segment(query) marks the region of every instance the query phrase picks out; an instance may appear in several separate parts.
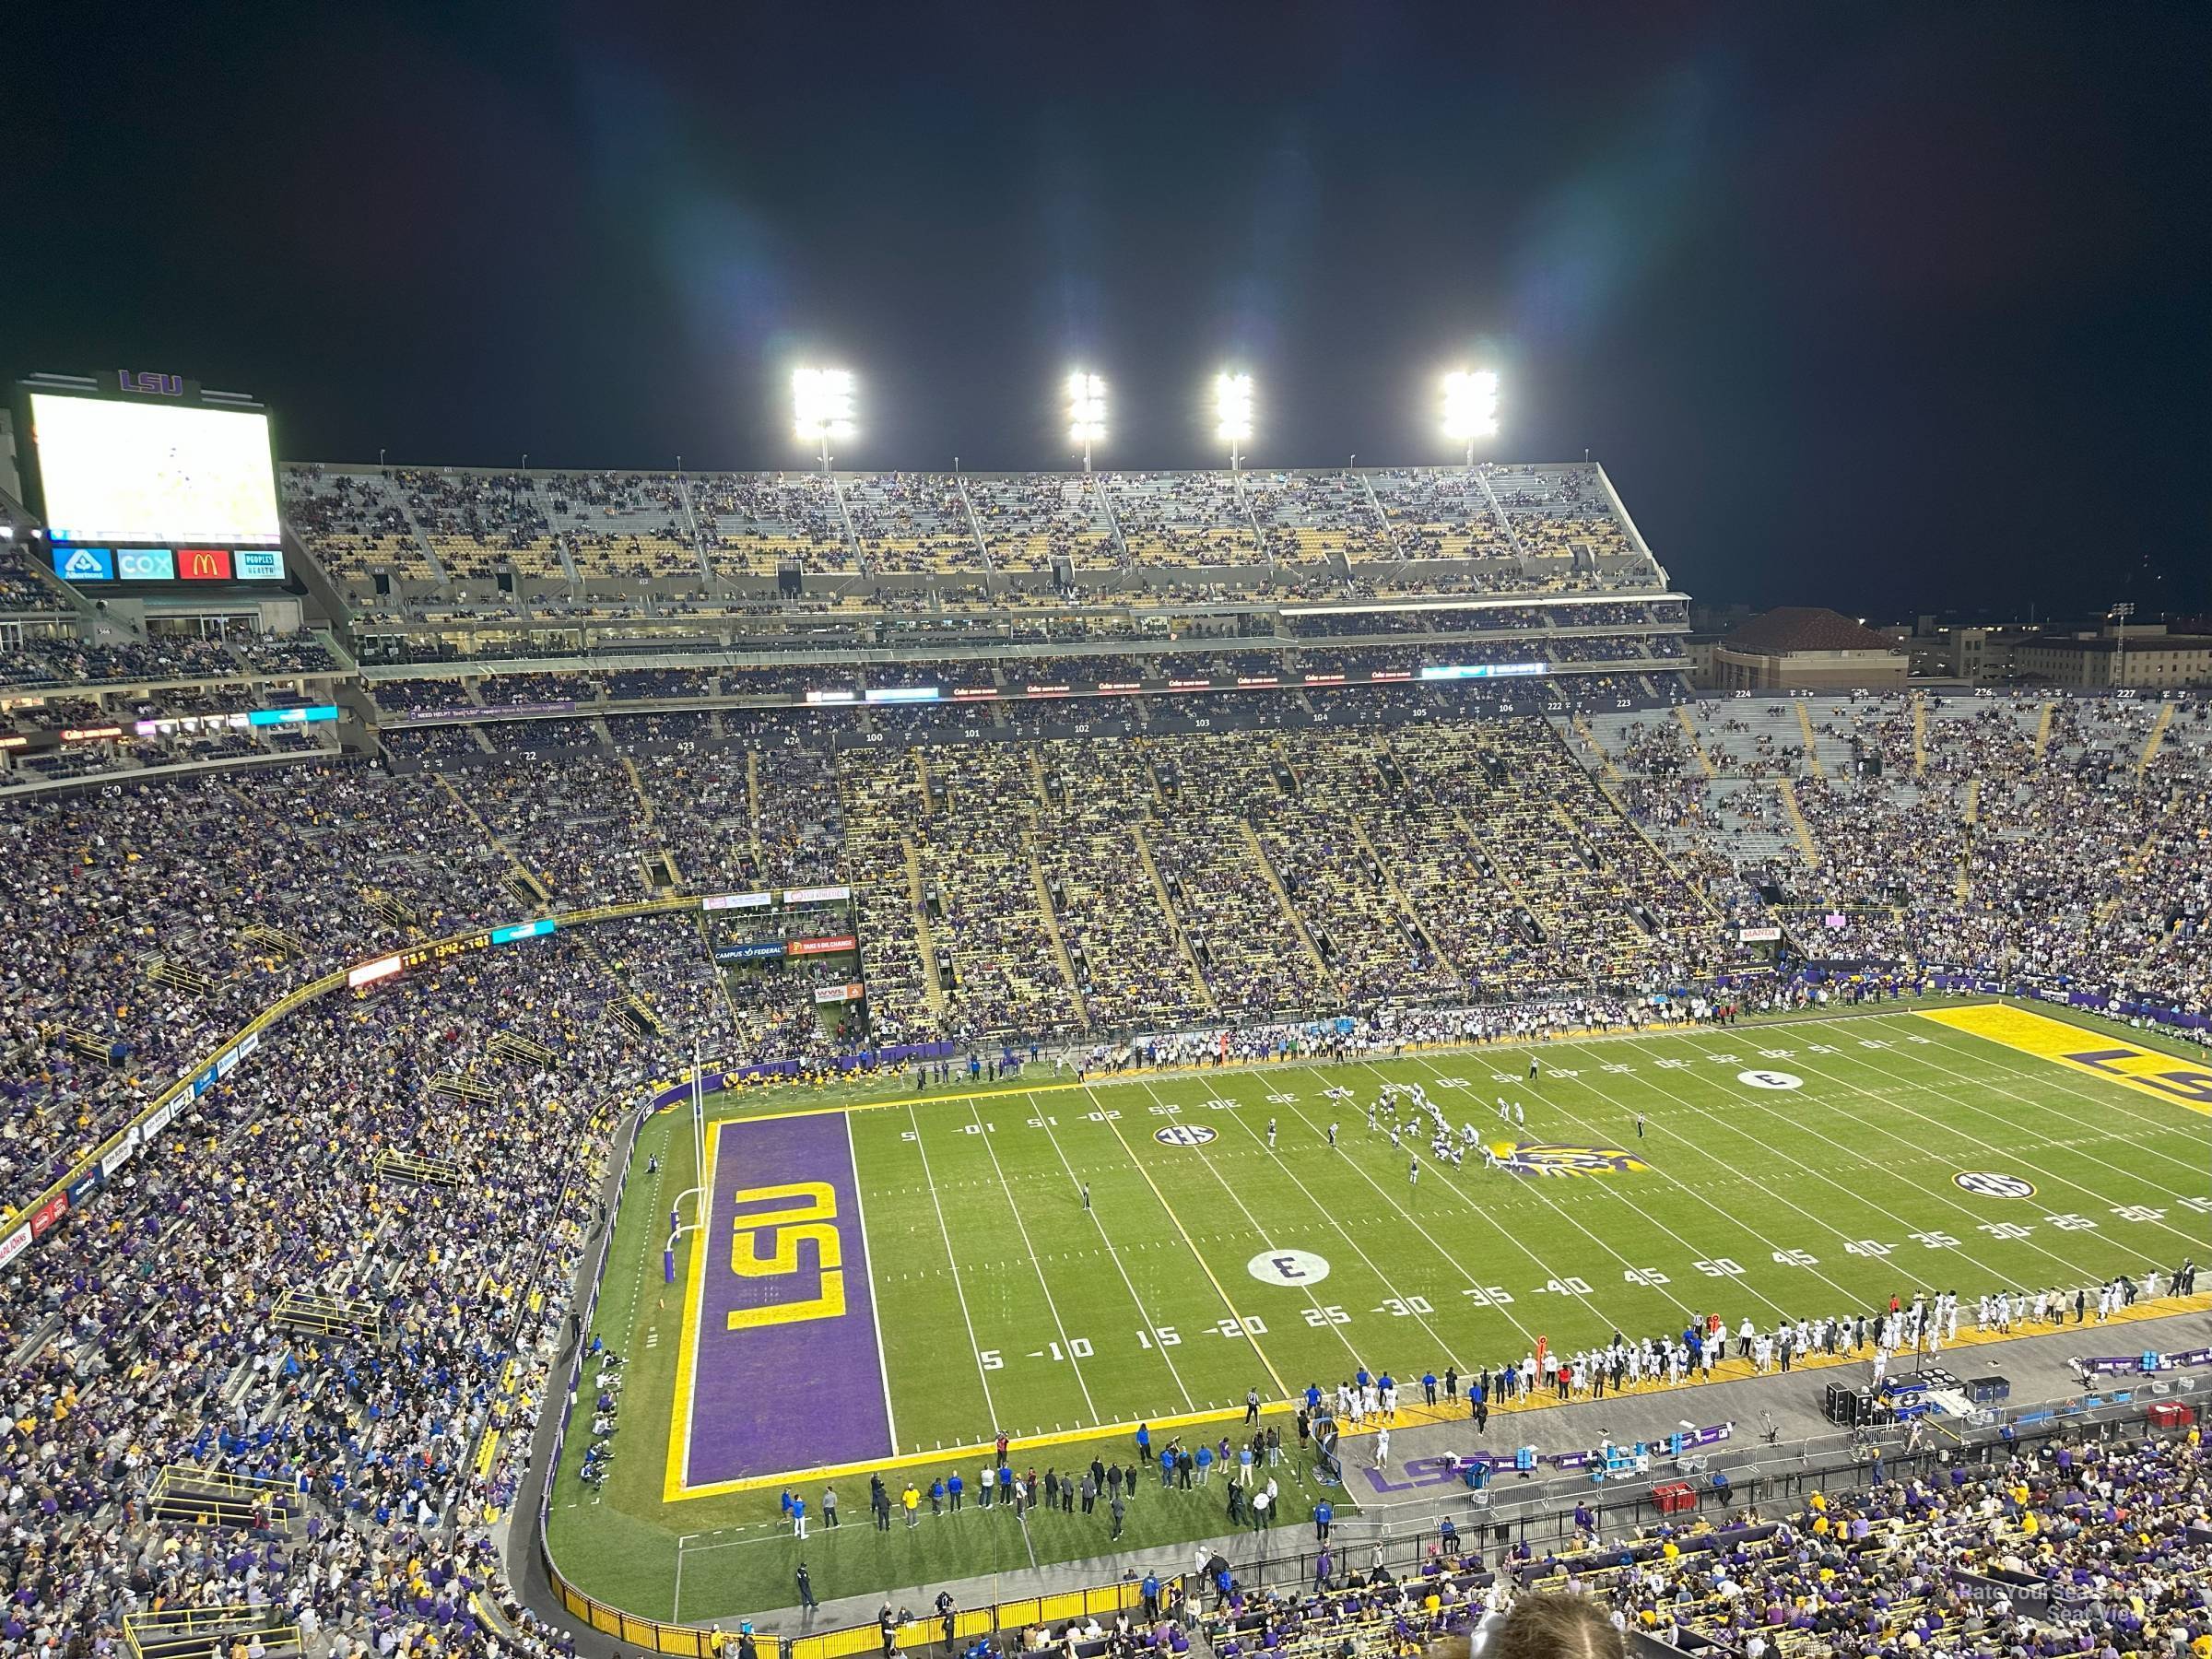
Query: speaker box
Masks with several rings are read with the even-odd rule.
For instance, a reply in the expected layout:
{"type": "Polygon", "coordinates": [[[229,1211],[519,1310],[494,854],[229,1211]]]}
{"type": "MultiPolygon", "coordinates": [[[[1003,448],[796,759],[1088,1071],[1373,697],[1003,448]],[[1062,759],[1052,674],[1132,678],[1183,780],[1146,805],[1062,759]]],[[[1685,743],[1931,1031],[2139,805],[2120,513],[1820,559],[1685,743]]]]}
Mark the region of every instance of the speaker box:
{"type": "Polygon", "coordinates": [[[1512,1527],[1506,1524],[1497,1524],[1493,1529],[1494,1541],[1500,1546],[1510,1544],[1512,1536],[1512,1527]]]}
{"type": "Polygon", "coordinates": [[[512,594],[514,590],[514,577],[512,571],[500,571],[495,573],[496,589],[502,594],[512,594]]]}
{"type": "Polygon", "coordinates": [[[380,572],[374,574],[372,578],[373,591],[378,597],[389,597],[391,593],[391,578],[388,572],[380,572]]]}
{"type": "Polygon", "coordinates": [[[777,584],[779,596],[787,599],[796,599],[801,595],[803,585],[803,575],[801,567],[796,562],[781,564],[778,569],[777,584]]]}

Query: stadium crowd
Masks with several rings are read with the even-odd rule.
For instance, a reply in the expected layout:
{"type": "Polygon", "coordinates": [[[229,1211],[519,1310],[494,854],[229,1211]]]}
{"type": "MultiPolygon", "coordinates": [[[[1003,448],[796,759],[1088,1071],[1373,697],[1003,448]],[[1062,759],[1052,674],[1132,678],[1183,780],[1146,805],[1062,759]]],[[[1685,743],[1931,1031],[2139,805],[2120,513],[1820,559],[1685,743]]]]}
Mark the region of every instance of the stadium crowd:
{"type": "Polygon", "coordinates": [[[112,1649],[126,1614],[195,1606],[260,1607],[299,1626],[310,1654],[556,1653],[552,1633],[532,1630],[503,1581],[486,1523],[513,1493],[558,1350],[616,1112],[640,1097],[664,1044],[725,1046],[735,1038],[706,975],[665,972],[688,922],[662,919],[591,941],[565,936],[312,1005],[272,1030],[260,1051],[202,1096],[111,1185],[13,1265],[0,1293],[0,1338],[18,1358],[5,1385],[12,1422],[4,1481],[18,1522],[0,1555],[8,1577],[7,1648],[47,1654],[77,1639],[112,1649]],[[259,1488],[247,1514],[163,1500],[159,1473],[172,1464],[229,1477],[259,1488]],[[618,1016],[608,976],[651,1008],[659,1030],[649,1041],[618,1016]],[[499,1638],[470,1597],[477,1592],[524,1631],[499,1638]],[[488,1463],[476,1454],[492,1431],[501,1436],[488,1463]]]}

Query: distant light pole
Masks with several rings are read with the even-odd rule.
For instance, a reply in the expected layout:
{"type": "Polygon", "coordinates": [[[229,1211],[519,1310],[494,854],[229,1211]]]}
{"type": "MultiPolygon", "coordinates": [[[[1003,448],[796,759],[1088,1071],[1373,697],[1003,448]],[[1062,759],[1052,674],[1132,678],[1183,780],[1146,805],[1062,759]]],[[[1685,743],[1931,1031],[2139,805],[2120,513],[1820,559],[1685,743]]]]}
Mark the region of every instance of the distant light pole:
{"type": "Polygon", "coordinates": [[[1070,373],[1066,382],[1071,441],[1080,444],[1086,474],[1092,470],[1092,445],[1105,439],[1106,401],[1104,382],[1097,375],[1079,371],[1070,373]]]}
{"type": "Polygon", "coordinates": [[[1241,467],[1241,444],[1252,437],[1253,399],[1252,376],[1248,373],[1221,372],[1216,380],[1217,437],[1230,445],[1232,474],[1241,467]]]}
{"type": "Polygon", "coordinates": [[[1497,419],[1499,378],[1495,372],[1457,371],[1443,376],[1443,430],[1446,437],[1465,443],[1465,465],[1473,467],[1475,444],[1478,439],[1495,436],[1500,427],[1497,419]]]}
{"type": "Polygon", "coordinates": [[[831,441],[843,441],[854,436],[853,413],[854,379],[850,371],[803,369],[794,371],[793,387],[795,434],[801,441],[817,445],[824,473],[831,469],[831,441]]]}
{"type": "Polygon", "coordinates": [[[2125,672],[2124,629],[2136,608],[2132,602],[2123,602],[2113,606],[2108,614],[2114,622],[2115,653],[2114,685],[2124,687],[2125,683],[2125,672]]]}

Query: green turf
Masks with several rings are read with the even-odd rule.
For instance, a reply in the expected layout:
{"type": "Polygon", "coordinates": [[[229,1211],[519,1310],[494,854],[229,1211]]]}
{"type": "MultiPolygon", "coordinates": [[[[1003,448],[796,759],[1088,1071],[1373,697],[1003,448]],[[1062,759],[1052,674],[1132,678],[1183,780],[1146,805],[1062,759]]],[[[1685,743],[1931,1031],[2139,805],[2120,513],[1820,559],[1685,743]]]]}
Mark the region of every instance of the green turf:
{"type": "MultiPolygon", "coordinates": [[[[1529,1087],[1524,1048],[1444,1053],[1370,1065],[1241,1068],[963,1100],[884,1091],[852,1121],[900,1453],[1151,1418],[1333,1384],[1362,1363],[1400,1376],[1519,1359],[1540,1335],[1556,1349],[1671,1329],[1709,1308],[1735,1321],[1862,1311],[1917,1288],[1983,1289],[2075,1285],[2203,1256],[2212,1196],[2200,1118],[2179,1106],[1924,1020],[1894,1007],[1848,1018],[1543,1046],[1544,1080],[1529,1087]],[[1429,1168],[1409,1185],[1406,1154],[1366,1128],[1366,1108],[1384,1080],[1415,1082],[1488,1138],[1627,1147],[1649,1171],[1554,1180],[1429,1168]],[[1310,1287],[1264,1282],[1247,1270],[1253,1257],[1293,1248],[1327,1258],[1328,1277],[1310,1287]],[[1969,1169],[2017,1174],[2036,1185],[2025,1200],[1978,1198],[1951,1181],[1969,1169]],[[1753,1067],[1794,1072],[1802,1088],[1765,1092],[1737,1080],[1753,1067]],[[1202,1146],[1161,1145],[1155,1133],[1176,1124],[1213,1130],[1202,1146]],[[1500,1125],[1492,1103],[1500,1092],[1526,1106],[1525,1128],[1500,1125]]],[[[799,1547],[780,1531],[774,1490],[662,1503],[662,1475],[683,1297],[661,1287],[660,1247],[670,1197],[692,1179],[681,1113],[653,1121],[640,1147],[664,1156],[658,1178],[632,1174],[600,1304],[598,1329],[633,1356],[614,1477],[598,1492],[564,1478],[553,1500],[551,1543],[565,1571],[588,1592],[644,1615],[703,1620],[788,1603],[799,1547]]],[[[845,1526],[805,1548],[818,1595],[830,1597],[1094,1555],[1107,1547],[1105,1516],[950,1516],[881,1537],[868,1526],[864,1477],[839,1483],[845,1526]]],[[[1219,1494],[1163,1494],[1147,1478],[1127,1536],[1182,1565],[1171,1544],[1221,1530],[1219,1494]]],[[[788,1088],[728,1097],[716,1112],[788,1110],[812,1101],[788,1088]]],[[[1039,1470],[1088,1464],[1092,1447],[1075,1443],[1018,1455],[1039,1470]]],[[[794,1462],[802,1461],[803,1401],[794,1403],[794,1462]]],[[[1302,1518],[1311,1489],[1293,1488],[1287,1509],[1302,1518]]]]}

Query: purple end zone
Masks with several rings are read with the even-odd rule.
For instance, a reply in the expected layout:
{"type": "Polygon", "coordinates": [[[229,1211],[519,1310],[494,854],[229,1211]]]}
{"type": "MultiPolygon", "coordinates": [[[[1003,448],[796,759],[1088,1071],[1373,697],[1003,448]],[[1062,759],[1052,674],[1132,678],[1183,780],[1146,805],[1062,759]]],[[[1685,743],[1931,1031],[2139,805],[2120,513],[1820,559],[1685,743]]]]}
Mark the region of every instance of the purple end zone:
{"type": "Polygon", "coordinates": [[[691,1359],[693,1379],[685,1485],[697,1487],[798,1468],[881,1458],[894,1450],[850,1140],[841,1113],[716,1124],[714,1186],[709,1220],[699,1245],[704,1251],[691,1359]]]}

